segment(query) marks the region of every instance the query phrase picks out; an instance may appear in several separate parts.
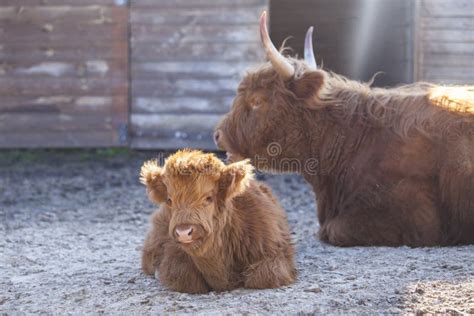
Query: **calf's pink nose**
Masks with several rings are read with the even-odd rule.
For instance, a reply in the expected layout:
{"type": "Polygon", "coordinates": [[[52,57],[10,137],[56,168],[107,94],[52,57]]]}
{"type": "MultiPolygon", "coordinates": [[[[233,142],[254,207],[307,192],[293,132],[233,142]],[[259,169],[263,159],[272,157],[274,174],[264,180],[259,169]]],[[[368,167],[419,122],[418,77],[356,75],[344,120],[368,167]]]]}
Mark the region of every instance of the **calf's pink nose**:
{"type": "Polygon", "coordinates": [[[185,243],[189,243],[193,241],[193,227],[190,225],[180,225],[178,226],[177,226],[175,231],[178,242],[185,243]]]}

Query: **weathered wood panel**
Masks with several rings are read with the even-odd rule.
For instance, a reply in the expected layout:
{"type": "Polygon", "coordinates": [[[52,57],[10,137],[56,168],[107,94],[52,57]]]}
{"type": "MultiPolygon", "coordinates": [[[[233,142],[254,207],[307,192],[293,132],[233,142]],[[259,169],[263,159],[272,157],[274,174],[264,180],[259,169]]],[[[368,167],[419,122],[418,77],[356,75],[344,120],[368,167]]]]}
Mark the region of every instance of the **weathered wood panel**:
{"type": "Polygon", "coordinates": [[[212,134],[214,126],[219,122],[221,115],[212,113],[188,114],[184,115],[159,113],[157,114],[132,114],[131,119],[131,132],[136,137],[132,140],[136,146],[140,145],[140,148],[157,148],[174,149],[182,147],[198,147],[210,149],[215,149],[212,143],[212,134]]]}
{"type": "Polygon", "coordinates": [[[420,7],[421,11],[421,16],[428,17],[436,18],[443,17],[452,17],[456,18],[463,17],[474,17],[474,13],[473,4],[472,0],[419,0],[421,5],[420,7]]]}
{"type": "Polygon", "coordinates": [[[176,8],[170,7],[166,8],[167,12],[166,15],[160,14],[161,9],[155,6],[150,8],[144,7],[135,9],[131,14],[130,19],[131,23],[151,23],[156,25],[173,26],[177,27],[188,24],[191,22],[195,25],[218,25],[241,24],[252,24],[259,19],[261,12],[245,7],[237,7],[225,10],[221,7],[214,7],[200,8],[192,7],[183,11],[183,7],[176,8]]]}
{"type": "Polygon", "coordinates": [[[78,7],[91,5],[104,6],[123,5],[127,2],[124,0],[66,0],[0,0],[0,6],[51,6],[64,5],[78,7]]]}
{"type": "Polygon", "coordinates": [[[23,60],[5,62],[0,65],[0,77],[11,78],[58,78],[62,77],[71,78],[102,78],[113,79],[118,77],[122,74],[127,71],[126,61],[116,61],[101,59],[91,60],[74,62],[54,61],[21,61],[23,60]],[[110,68],[111,63],[116,67],[110,68]]]}
{"type": "Polygon", "coordinates": [[[219,61],[238,62],[242,60],[242,56],[247,56],[250,61],[255,60],[259,60],[261,55],[261,44],[258,42],[245,42],[236,49],[236,45],[230,45],[227,43],[177,43],[172,44],[159,42],[157,43],[133,43],[133,54],[134,62],[169,61],[174,61],[178,60],[183,62],[204,61],[219,61]]]}
{"type": "Polygon", "coordinates": [[[4,7],[0,7],[0,26],[11,25],[16,25],[20,27],[26,25],[50,25],[50,30],[54,29],[53,24],[57,27],[69,24],[77,25],[97,25],[106,23],[110,24],[114,23],[113,14],[113,8],[104,6],[87,6],[75,7],[72,11],[70,5],[65,5],[62,3],[58,6],[47,5],[49,6],[24,6],[20,4],[4,7]]]}
{"type": "Polygon", "coordinates": [[[195,25],[192,23],[186,26],[187,27],[155,25],[132,25],[133,43],[148,42],[146,43],[161,42],[166,39],[168,44],[171,44],[179,42],[186,43],[192,43],[196,42],[200,43],[217,42],[223,42],[232,44],[236,42],[245,42],[254,37],[255,37],[254,30],[246,25],[217,26],[215,25],[195,25]]]}
{"type": "Polygon", "coordinates": [[[270,4],[270,25],[271,37],[277,46],[281,45],[285,38],[292,37],[285,43],[299,56],[303,55],[304,37],[308,26],[314,26],[313,43],[318,64],[323,64],[325,68],[347,76],[353,79],[367,81],[377,72],[382,71],[375,81],[375,85],[388,85],[412,82],[412,39],[414,2],[410,0],[297,0],[290,1],[279,0],[272,0],[270,4]]]}
{"type": "Polygon", "coordinates": [[[415,61],[415,79],[448,84],[474,84],[474,1],[468,0],[417,0],[417,17],[415,61]]]}
{"type": "Polygon", "coordinates": [[[193,61],[183,61],[179,62],[167,61],[147,62],[143,63],[139,62],[135,62],[132,66],[132,76],[140,76],[144,79],[159,79],[168,78],[171,76],[175,78],[216,78],[234,78],[242,73],[245,68],[252,64],[248,62],[241,62],[237,61],[233,63],[229,63],[228,61],[202,61],[197,60],[193,61]]]}
{"type": "Polygon", "coordinates": [[[2,132],[2,137],[0,137],[0,148],[6,148],[19,147],[26,148],[43,148],[47,147],[51,148],[62,147],[78,147],[82,148],[95,147],[105,147],[110,146],[111,143],[120,143],[117,133],[111,130],[74,131],[69,130],[60,132],[56,131],[43,131],[39,132],[17,131],[2,132]],[[12,146],[12,144],[20,144],[17,146],[12,146]]]}
{"type": "Polygon", "coordinates": [[[113,95],[117,90],[121,95],[125,95],[121,91],[126,90],[127,83],[117,79],[110,80],[108,79],[82,78],[22,78],[18,79],[12,78],[0,78],[0,96],[38,96],[61,95],[69,95],[73,96],[88,95],[113,95]]]}
{"type": "Polygon", "coordinates": [[[73,147],[118,146],[127,145],[128,103],[128,8],[115,5],[116,1],[106,0],[88,0],[84,1],[60,0],[0,0],[0,133],[0,147],[73,147]]]}
{"type": "Polygon", "coordinates": [[[260,14],[268,5],[268,0],[165,0],[161,1],[141,0],[132,0],[130,16],[131,26],[131,94],[132,98],[131,111],[131,128],[132,146],[136,148],[167,148],[194,147],[215,149],[212,140],[212,131],[222,115],[229,109],[239,81],[245,70],[262,61],[263,57],[258,30],[258,19],[260,14]]]}
{"type": "Polygon", "coordinates": [[[85,46],[78,46],[75,42],[67,43],[40,43],[34,42],[10,43],[7,45],[0,43],[0,59],[5,62],[27,61],[30,62],[41,62],[54,61],[61,62],[82,61],[85,55],[91,60],[124,60],[123,49],[114,49],[115,43],[103,42],[98,43],[89,43],[85,46]]]}
{"type": "Polygon", "coordinates": [[[134,9],[139,8],[175,9],[180,8],[180,9],[205,8],[213,8],[211,7],[219,8],[223,10],[235,9],[238,8],[245,7],[251,10],[259,10],[263,6],[267,5],[267,0],[162,0],[158,1],[154,0],[131,0],[131,4],[134,9]]]}
{"type": "Polygon", "coordinates": [[[2,114],[9,113],[51,113],[71,115],[77,113],[81,114],[98,115],[102,117],[109,117],[113,110],[115,104],[122,104],[127,102],[127,97],[123,96],[116,96],[112,97],[106,96],[81,96],[77,97],[69,95],[30,97],[23,95],[21,96],[10,96],[4,97],[0,96],[0,111],[2,114]]]}
{"type": "Polygon", "coordinates": [[[224,113],[228,111],[233,100],[233,96],[225,96],[221,97],[215,96],[210,97],[208,96],[203,97],[193,96],[195,97],[189,96],[181,97],[177,96],[167,97],[162,96],[154,97],[143,97],[142,96],[134,98],[132,106],[135,113],[173,113],[177,114],[198,113],[224,113]]]}
{"type": "MultiPolygon", "coordinates": [[[[231,96],[235,93],[237,81],[236,80],[222,79],[206,80],[202,79],[186,79],[172,80],[168,79],[160,80],[138,80],[138,79],[132,82],[132,88],[133,92],[132,96],[146,96],[157,97],[162,96],[166,97],[177,96],[175,97],[182,96],[182,97],[189,96],[211,97],[218,96],[231,96]]],[[[2,89],[0,86],[0,93],[2,89]]]]}
{"type": "Polygon", "coordinates": [[[33,25],[26,25],[18,26],[17,25],[0,27],[0,41],[5,44],[12,43],[33,42],[35,41],[39,43],[72,42],[72,44],[85,43],[100,43],[106,39],[122,41],[128,40],[125,36],[121,37],[115,36],[125,32],[127,28],[119,27],[122,28],[121,33],[118,29],[116,25],[103,25],[101,28],[94,25],[81,26],[77,25],[65,25],[60,28],[54,29],[54,26],[49,27],[48,25],[40,27],[33,25]],[[120,33],[115,35],[114,32],[120,33]]]}
{"type": "Polygon", "coordinates": [[[55,131],[59,132],[72,130],[77,131],[100,130],[112,130],[112,118],[99,115],[81,114],[74,113],[73,115],[63,114],[58,114],[54,112],[48,113],[39,113],[35,112],[33,116],[31,113],[3,113],[0,117],[0,133],[16,130],[20,126],[28,126],[28,132],[55,131]]]}

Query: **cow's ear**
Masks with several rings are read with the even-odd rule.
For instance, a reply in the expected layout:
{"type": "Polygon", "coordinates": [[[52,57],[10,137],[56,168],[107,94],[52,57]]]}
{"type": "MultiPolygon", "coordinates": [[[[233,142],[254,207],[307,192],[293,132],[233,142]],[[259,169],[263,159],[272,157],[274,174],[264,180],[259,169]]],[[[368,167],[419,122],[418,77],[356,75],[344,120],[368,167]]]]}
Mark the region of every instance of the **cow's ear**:
{"type": "Polygon", "coordinates": [[[219,179],[219,198],[225,200],[230,199],[243,193],[249,185],[254,176],[254,169],[248,160],[244,160],[239,162],[233,163],[225,167],[224,168],[219,179]]]}
{"type": "Polygon", "coordinates": [[[298,98],[303,100],[311,98],[317,95],[323,86],[325,77],[323,71],[314,70],[316,71],[307,71],[303,73],[300,77],[295,78],[291,81],[289,85],[291,90],[298,98]]]}
{"type": "Polygon", "coordinates": [[[163,181],[163,170],[158,164],[157,160],[150,160],[145,162],[141,168],[140,175],[140,182],[146,186],[150,200],[156,203],[161,203],[165,201],[167,197],[167,189],[163,181]]]}

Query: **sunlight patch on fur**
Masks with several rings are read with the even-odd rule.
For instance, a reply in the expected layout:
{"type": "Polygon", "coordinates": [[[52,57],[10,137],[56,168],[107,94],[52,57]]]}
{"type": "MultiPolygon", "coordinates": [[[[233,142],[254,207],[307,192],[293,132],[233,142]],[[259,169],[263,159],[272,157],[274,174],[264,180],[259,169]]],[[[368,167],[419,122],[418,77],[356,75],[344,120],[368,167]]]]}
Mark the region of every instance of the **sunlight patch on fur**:
{"type": "Polygon", "coordinates": [[[474,86],[454,87],[440,86],[430,89],[429,94],[429,98],[431,102],[435,105],[446,109],[454,112],[469,113],[474,113],[474,86]]]}

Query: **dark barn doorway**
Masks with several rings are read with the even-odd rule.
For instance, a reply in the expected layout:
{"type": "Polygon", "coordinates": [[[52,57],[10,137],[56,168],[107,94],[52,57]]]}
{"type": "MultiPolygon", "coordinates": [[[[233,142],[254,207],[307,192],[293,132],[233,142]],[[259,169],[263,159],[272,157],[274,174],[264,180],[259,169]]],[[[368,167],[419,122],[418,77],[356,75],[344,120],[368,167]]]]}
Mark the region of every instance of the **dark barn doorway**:
{"type": "Polygon", "coordinates": [[[287,43],[298,56],[302,56],[305,32],[309,26],[314,25],[313,44],[318,64],[323,63],[324,68],[357,80],[368,81],[378,71],[384,72],[375,79],[375,85],[379,86],[394,85],[402,83],[409,83],[413,81],[413,31],[415,6],[414,1],[408,0],[395,1],[391,0],[296,0],[292,1],[272,0],[270,4],[270,19],[271,35],[275,44],[278,48],[286,37],[292,36],[287,43]]]}

